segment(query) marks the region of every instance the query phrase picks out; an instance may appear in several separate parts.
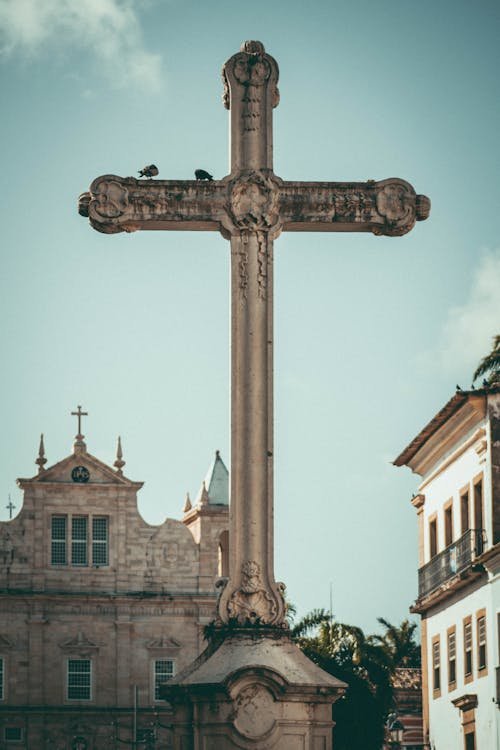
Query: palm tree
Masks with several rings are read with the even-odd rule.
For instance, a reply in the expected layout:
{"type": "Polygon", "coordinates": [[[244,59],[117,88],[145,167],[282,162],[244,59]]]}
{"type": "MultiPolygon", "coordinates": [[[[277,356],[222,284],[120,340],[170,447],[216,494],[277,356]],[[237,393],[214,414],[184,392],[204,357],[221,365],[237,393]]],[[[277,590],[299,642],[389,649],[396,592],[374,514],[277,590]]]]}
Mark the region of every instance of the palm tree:
{"type": "Polygon", "coordinates": [[[312,660],[325,670],[348,683],[347,693],[332,706],[332,715],[336,723],[334,745],[336,750],[379,750],[383,743],[386,717],[392,704],[393,691],[391,683],[391,662],[384,648],[370,637],[366,637],[361,628],[336,622],[330,613],[323,610],[314,610],[293,627],[292,634],[300,647],[312,660]]]}
{"type": "Polygon", "coordinates": [[[500,383],[500,335],[495,335],[493,342],[493,347],[490,353],[488,354],[482,359],[473,375],[473,380],[474,380],[483,375],[487,375],[487,384],[500,383]]]}
{"type": "Polygon", "coordinates": [[[415,632],[417,628],[417,624],[406,619],[398,627],[381,617],[376,619],[385,629],[384,635],[374,635],[369,638],[372,642],[379,645],[384,651],[391,665],[392,672],[397,668],[406,667],[420,667],[421,663],[421,658],[420,647],[415,638],[415,632]]]}

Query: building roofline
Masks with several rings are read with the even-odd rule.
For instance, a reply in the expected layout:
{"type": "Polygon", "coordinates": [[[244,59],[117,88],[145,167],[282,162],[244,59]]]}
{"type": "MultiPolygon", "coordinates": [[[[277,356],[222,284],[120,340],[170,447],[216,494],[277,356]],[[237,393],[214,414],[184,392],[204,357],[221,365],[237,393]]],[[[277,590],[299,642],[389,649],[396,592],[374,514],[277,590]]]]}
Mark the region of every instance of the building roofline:
{"type": "Polygon", "coordinates": [[[438,412],[407,446],[393,462],[393,465],[398,466],[408,465],[408,463],[422,447],[452,415],[459,411],[466,402],[473,396],[485,396],[495,393],[500,393],[500,386],[496,386],[467,390],[458,390],[439,412],[438,412]]]}

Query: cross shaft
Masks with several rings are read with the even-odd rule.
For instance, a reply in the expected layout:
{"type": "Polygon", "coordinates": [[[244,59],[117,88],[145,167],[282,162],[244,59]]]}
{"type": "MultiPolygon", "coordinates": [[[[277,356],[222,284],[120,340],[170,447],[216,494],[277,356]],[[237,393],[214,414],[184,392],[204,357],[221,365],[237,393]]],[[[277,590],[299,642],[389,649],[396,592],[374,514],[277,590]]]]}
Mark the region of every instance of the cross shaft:
{"type": "Polygon", "coordinates": [[[83,416],[87,416],[89,412],[86,412],[82,411],[82,409],[80,405],[77,406],[77,411],[71,412],[71,415],[76,416],[77,416],[78,420],[78,431],[77,438],[82,438],[83,436],[81,433],[81,417],[83,416]]]}
{"type": "Polygon", "coordinates": [[[12,519],[13,511],[14,510],[16,506],[12,502],[10,494],[9,495],[9,501],[6,507],[9,511],[9,518],[12,519]]]}
{"type": "Polygon", "coordinates": [[[428,217],[431,204],[426,196],[417,195],[410,184],[398,178],[363,182],[286,182],[274,175],[272,159],[272,109],[279,103],[277,64],[260,42],[248,42],[224,64],[224,102],[231,115],[231,174],[219,181],[201,184],[194,181],[142,181],[110,175],[98,177],[80,198],[79,210],[99,232],[110,233],[155,230],[219,231],[230,241],[231,253],[231,483],[229,579],[219,598],[218,613],[221,623],[236,622],[243,626],[261,625],[285,626],[283,587],[274,580],[273,560],[273,241],[283,231],[364,231],[380,235],[399,236],[411,230],[416,221],[428,217]]]}

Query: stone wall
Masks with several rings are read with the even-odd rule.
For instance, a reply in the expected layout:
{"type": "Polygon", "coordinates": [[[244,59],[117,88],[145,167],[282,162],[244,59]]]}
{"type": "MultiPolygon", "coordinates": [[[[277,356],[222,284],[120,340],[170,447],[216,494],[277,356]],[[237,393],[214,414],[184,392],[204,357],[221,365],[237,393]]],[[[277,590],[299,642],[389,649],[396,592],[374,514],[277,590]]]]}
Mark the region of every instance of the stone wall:
{"type": "MultiPolygon", "coordinates": [[[[68,458],[32,478],[18,481],[24,492],[23,508],[15,519],[0,524],[0,656],[3,666],[3,695],[0,699],[0,748],[4,748],[5,733],[18,732],[23,739],[15,747],[69,749],[81,745],[82,750],[99,750],[115,746],[116,738],[132,741],[135,699],[137,728],[156,734],[156,748],[168,747],[171,716],[164,701],[155,696],[155,663],[179,672],[204,649],[203,626],[213,619],[215,604],[214,583],[218,573],[218,539],[228,527],[228,506],[211,507],[200,521],[198,543],[184,522],[168,519],[159,526],[148,525],[137,510],[137,492],[143,483],[132,482],[80,448],[68,458]],[[81,700],[68,697],[69,662],[90,663],[89,696],[81,700]],[[108,532],[106,563],[93,564],[92,518],[105,518],[108,532]],[[66,563],[55,565],[52,555],[52,517],[66,518],[66,563]],[[86,564],[73,563],[72,518],[87,518],[87,522],[86,564]],[[74,468],[84,466],[90,477],[83,483],[71,479],[74,468]]],[[[195,506],[190,512],[191,522],[204,510],[195,506]]]]}

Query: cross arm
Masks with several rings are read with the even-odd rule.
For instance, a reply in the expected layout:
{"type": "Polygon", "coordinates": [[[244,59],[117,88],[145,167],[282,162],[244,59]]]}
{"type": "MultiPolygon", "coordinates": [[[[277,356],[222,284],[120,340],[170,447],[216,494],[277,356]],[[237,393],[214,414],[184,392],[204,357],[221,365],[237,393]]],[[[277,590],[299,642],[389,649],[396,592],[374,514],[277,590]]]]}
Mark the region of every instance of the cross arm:
{"type": "Polygon", "coordinates": [[[93,181],[88,192],[83,193],[79,198],[79,214],[88,218],[93,228],[105,234],[111,234],[141,230],[219,230],[221,216],[226,198],[225,188],[221,183],[190,180],[169,181],[165,180],[139,180],[133,177],[121,177],[114,175],[103,175],[93,181]]]}
{"type": "Polygon", "coordinates": [[[283,182],[280,189],[279,211],[284,231],[296,231],[371,232],[377,235],[400,236],[410,231],[417,220],[423,220],[428,217],[430,210],[430,201],[425,195],[417,195],[411,184],[395,177],[381,181],[353,182],[283,182]]]}

